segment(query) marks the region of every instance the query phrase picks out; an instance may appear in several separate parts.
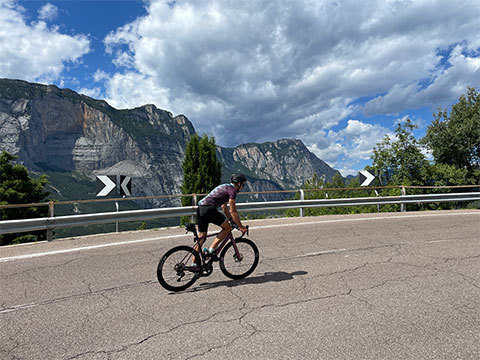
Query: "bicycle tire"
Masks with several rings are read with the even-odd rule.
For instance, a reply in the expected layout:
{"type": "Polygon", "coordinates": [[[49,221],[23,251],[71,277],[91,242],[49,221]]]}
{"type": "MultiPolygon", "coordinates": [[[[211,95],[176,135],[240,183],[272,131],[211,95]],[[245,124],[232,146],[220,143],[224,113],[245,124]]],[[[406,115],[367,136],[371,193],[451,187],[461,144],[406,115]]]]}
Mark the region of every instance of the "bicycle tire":
{"type": "Polygon", "coordinates": [[[193,259],[193,257],[200,259],[200,254],[191,247],[183,245],[182,246],[178,246],[171,249],[164,254],[160,260],[157,267],[157,278],[160,284],[166,289],[174,292],[183,291],[192,285],[198,278],[198,274],[188,269],[185,269],[193,259]]]}
{"type": "Polygon", "coordinates": [[[243,238],[237,238],[235,241],[240,252],[243,256],[243,259],[239,261],[236,258],[237,255],[232,242],[228,243],[222,251],[219,260],[220,269],[225,276],[236,280],[241,279],[251,274],[257,266],[259,261],[259,252],[255,243],[249,239],[243,238]],[[232,258],[234,262],[230,262],[232,258]]]}

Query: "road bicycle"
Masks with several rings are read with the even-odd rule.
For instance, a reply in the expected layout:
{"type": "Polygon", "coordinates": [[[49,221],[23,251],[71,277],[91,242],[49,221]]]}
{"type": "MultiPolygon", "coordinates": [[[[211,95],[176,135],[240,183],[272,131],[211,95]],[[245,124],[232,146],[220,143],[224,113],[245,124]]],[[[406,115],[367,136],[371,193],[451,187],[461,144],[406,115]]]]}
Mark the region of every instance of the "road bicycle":
{"type": "MultiPolygon", "coordinates": [[[[206,253],[202,251],[198,252],[194,248],[197,244],[197,249],[201,249],[200,239],[195,224],[186,224],[185,228],[187,232],[193,232],[194,238],[194,247],[185,245],[176,246],[165,253],[160,260],[157,269],[157,277],[160,284],[167,290],[176,292],[185,290],[201,277],[206,277],[212,274],[213,270],[213,263],[218,261],[221,270],[224,275],[232,279],[241,279],[251,274],[255,269],[259,261],[259,252],[256,244],[252,241],[244,237],[245,233],[235,239],[231,231],[219,245],[212,254],[206,253]]],[[[207,238],[218,235],[218,233],[207,235],[207,238]]],[[[233,228],[238,229],[235,223],[231,223],[233,228]]],[[[248,225],[246,234],[248,235],[248,225]]]]}

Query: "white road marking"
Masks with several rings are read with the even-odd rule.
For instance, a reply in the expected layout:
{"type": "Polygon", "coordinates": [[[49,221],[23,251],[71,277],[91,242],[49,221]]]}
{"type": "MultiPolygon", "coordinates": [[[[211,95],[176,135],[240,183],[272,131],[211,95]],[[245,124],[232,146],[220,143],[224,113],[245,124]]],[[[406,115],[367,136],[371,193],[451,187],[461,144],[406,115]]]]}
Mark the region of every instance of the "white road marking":
{"type": "MultiPolygon", "coordinates": [[[[480,212],[474,212],[450,213],[431,213],[406,215],[384,216],[375,217],[355,218],[325,220],[280,224],[265,225],[255,226],[251,226],[250,230],[275,228],[296,226],[300,226],[316,224],[334,223],[364,221],[371,221],[395,219],[407,219],[425,217],[452,216],[480,215],[480,212]]],[[[117,246],[134,244],[169,239],[185,237],[190,237],[193,235],[187,234],[183,234],[179,235],[172,235],[143,239],[118,242],[106,244],[95,245],[44,252],[22,255],[0,258],[0,263],[19,260],[28,259],[45,256],[77,252],[110,247],[117,246]]]]}
{"type": "Polygon", "coordinates": [[[296,226],[300,226],[312,224],[331,223],[347,222],[364,221],[384,220],[391,219],[415,218],[424,217],[449,216],[472,215],[480,215],[480,212],[463,212],[465,213],[441,214],[426,214],[406,215],[374,217],[362,218],[341,219],[327,220],[316,221],[306,222],[287,224],[280,224],[250,227],[250,229],[263,229],[281,227],[296,226]]]}
{"type": "Polygon", "coordinates": [[[84,251],[108,247],[124,245],[161,240],[175,238],[186,237],[190,235],[185,234],[180,235],[172,235],[161,237],[150,238],[137,240],[133,240],[106,244],[94,245],[75,248],[71,248],[31,254],[14,256],[2,258],[0,258],[0,263],[5,262],[17,260],[28,259],[32,258],[45,256],[49,255],[53,255],[69,253],[84,251]]]}

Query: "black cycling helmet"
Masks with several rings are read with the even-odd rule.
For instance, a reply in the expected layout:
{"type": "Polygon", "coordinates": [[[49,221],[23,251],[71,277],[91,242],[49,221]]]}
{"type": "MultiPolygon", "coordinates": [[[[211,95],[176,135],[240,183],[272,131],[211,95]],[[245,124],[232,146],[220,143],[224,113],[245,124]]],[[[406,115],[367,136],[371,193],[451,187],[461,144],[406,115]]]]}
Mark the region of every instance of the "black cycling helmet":
{"type": "Polygon", "coordinates": [[[233,173],[231,177],[231,182],[234,183],[239,183],[241,184],[247,182],[247,178],[243,174],[239,173],[233,173]]]}

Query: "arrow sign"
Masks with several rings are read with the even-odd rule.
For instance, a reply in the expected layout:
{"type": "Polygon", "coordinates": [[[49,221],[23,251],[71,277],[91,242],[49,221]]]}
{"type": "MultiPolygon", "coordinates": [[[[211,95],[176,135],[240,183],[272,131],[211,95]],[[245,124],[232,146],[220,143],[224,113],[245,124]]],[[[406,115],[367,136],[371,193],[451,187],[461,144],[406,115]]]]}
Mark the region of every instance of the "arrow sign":
{"type": "Polygon", "coordinates": [[[131,177],[122,175],[121,177],[120,175],[120,195],[125,196],[131,196],[131,177]]]}
{"type": "Polygon", "coordinates": [[[369,186],[371,183],[375,178],[375,176],[370,173],[366,170],[363,170],[359,172],[359,179],[361,183],[360,187],[361,186],[369,186]]]}
{"type": "Polygon", "coordinates": [[[110,194],[113,189],[116,189],[116,176],[112,176],[102,175],[101,176],[97,176],[97,195],[95,196],[106,196],[110,194]]]}

